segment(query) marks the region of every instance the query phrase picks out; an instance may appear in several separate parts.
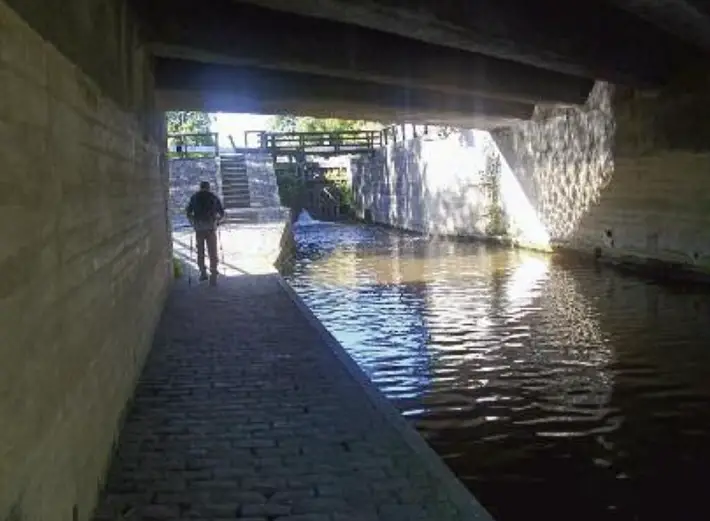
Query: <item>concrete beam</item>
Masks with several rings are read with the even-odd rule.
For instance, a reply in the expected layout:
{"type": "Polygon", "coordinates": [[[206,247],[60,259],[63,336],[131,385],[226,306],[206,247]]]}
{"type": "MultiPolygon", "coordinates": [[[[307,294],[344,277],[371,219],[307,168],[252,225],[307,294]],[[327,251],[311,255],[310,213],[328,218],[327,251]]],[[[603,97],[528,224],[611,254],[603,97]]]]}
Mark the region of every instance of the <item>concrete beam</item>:
{"type": "Polygon", "coordinates": [[[284,113],[328,117],[342,117],[383,121],[403,121],[458,124],[463,122],[465,126],[501,126],[512,121],[531,117],[534,107],[530,104],[471,96],[456,96],[418,89],[409,89],[307,74],[242,67],[215,65],[171,59],[158,59],[155,68],[156,82],[162,110],[198,110],[271,114],[284,113]]]}
{"type": "Polygon", "coordinates": [[[710,4],[705,0],[610,0],[616,5],[687,41],[699,45],[710,52],[710,4]]]}
{"type": "Polygon", "coordinates": [[[353,24],[424,41],[520,62],[547,69],[620,83],[640,86],[664,83],[680,68],[707,60],[706,55],[637,17],[605,2],[589,2],[549,0],[454,0],[433,2],[429,0],[263,0],[234,0],[287,12],[353,24]]]}
{"type": "Polygon", "coordinates": [[[478,94],[497,98],[539,103],[581,104],[585,101],[593,83],[588,80],[450,48],[436,46],[411,39],[346,24],[282,13],[248,5],[229,2],[213,2],[209,8],[195,9],[194,0],[155,0],[136,4],[153,29],[151,37],[154,52],[160,56],[236,65],[248,65],[369,81],[412,88],[425,88],[453,94],[478,94]]]}
{"type": "Polygon", "coordinates": [[[295,115],[322,118],[333,118],[382,122],[387,123],[410,123],[436,125],[448,125],[463,128],[492,129],[509,126],[518,121],[510,118],[493,117],[477,114],[466,116],[456,113],[438,111],[430,112],[416,112],[400,110],[369,104],[349,102],[348,104],[325,104],[321,102],[298,100],[271,100],[248,98],[227,92],[210,92],[187,90],[161,90],[157,94],[158,106],[159,110],[188,110],[214,112],[221,111],[233,113],[248,113],[270,115],[295,115]]]}

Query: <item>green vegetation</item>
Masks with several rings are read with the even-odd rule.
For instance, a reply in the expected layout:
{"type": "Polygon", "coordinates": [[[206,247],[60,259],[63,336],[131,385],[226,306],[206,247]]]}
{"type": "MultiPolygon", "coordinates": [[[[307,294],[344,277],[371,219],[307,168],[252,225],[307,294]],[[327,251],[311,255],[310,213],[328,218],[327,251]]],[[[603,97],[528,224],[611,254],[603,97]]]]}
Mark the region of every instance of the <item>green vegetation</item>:
{"type": "Polygon", "coordinates": [[[169,157],[198,157],[211,156],[214,152],[196,152],[193,147],[210,146],[216,146],[215,136],[211,131],[212,117],[209,113],[186,111],[166,112],[166,124],[168,136],[181,136],[168,138],[169,157]]]}
{"type": "Polygon", "coordinates": [[[508,227],[506,216],[502,206],[500,191],[501,161],[499,156],[489,151],[486,158],[486,162],[484,174],[484,183],[488,193],[489,202],[487,211],[488,217],[488,224],[486,228],[486,233],[491,236],[506,236],[508,227]]]}
{"type": "Polygon", "coordinates": [[[307,181],[298,175],[297,165],[293,164],[281,165],[276,171],[277,180],[281,205],[292,209],[294,213],[298,213],[302,209],[308,190],[315,188],[319,189],[328,188],[329,192],[340,201],[340,215],[349,216],[352,212],[354,201],[354,195],[351,187],[346,180],[338,178],[331,178],[326,174],[325,178],[317,181],[307,181]]]}
{"type": "Polygon", "coordinates": [[[180,279],[183,275],[183,271],[184,271],[182,263],[178,258],[174,257],[173,260],[173,274],[175,279],[180,279]]]}
{"type": "MultiPolygon", "coordinates": [[[[301,177],[296,164],[282,164],[277,167],[276,174],[282,206],[290,207],[295,213],[300,211],[307,194],[308,190],[327,188],[329,192],[340,201],[340,215],[351,215],[354,201],[353,191],[347,180],[338,175],[338,172],[327,172],[318,180],[308,181],[309,176],[301,177]]],[[[323,118],[284,116],[274,116],[269,123],[269,130],[275,132],[338,132],[368,130],[381,130],[384,125],[380,123],[355,120],[345,120],[333,118],[323,118]]],[[[314,166],[311,162],[306,168],[314,166]]]]}
{"type": "Polygon", "coordinates": [[[271,119],[269,126],[270,130],[277,132],[336,132],[366,130],[378,130],[383,127],[380,123],[355,120],[345,120],[333,118],[319,118],[287,116],[276,116],[271,119]]]}
{"type": "Polygon", "coordinates": [[[302,200],[305,188],[305,183],[298,176],[296,164],[289,164],[282,166],[276,170],[276,175],[281,205],[290,208],[295,211],[299,210],[300,201],[302,200]]]}
{"type": "MultiPolygon", "coordinates": [[[[207,134],[211,133],[211,126],[213,118],[210,114],[202,112],[186,111],[174,111],[166,113],[166,122],[168,135],[183,134],[207,134]]],[[[204,136],[196,136],[198,139],[192,144],[199,145],[210,145],[214,143],[210,136],[206,135],[204,136]]]]}
{"type": "Polygon", "coordinates": [[[354,214],[354,193],[350,184],[344,181],[333,181],[331,185],[334,189],[336,194],[340,200],[340,209],[341,215],[352,217],[354,214]]]}

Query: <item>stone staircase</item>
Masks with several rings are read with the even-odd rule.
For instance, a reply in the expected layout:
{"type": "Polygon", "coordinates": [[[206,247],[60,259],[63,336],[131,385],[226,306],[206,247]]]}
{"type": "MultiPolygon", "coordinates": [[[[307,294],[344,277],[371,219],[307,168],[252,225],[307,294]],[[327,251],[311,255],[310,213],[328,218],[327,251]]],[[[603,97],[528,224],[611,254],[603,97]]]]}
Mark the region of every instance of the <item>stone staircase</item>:
{"type": "Polygon", "coordinates": [[[231,155],[222,155],[221,159],[222,193],[224,206],[227,211],[231,209],[249,208],[251,203],[250,198],[249,183],[245,156],[242,154],[233,154],[231,155]]]}

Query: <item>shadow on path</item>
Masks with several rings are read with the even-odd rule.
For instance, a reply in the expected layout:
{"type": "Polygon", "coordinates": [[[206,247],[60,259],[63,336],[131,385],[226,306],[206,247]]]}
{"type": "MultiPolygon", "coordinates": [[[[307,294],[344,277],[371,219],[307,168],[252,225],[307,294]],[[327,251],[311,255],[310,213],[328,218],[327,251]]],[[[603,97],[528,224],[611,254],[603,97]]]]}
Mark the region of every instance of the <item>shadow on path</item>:
{"type": "Polygon", "coordinates": [[[454,504],[447,488],[371,399],[281,285],[278,275],[227,277],[219,287],[174,285],[123,429],[96,520],[141,519],[244,519],[281,521],[312,520],[366,521],[491,519],[482,511],[473,517],[454,504]]]}

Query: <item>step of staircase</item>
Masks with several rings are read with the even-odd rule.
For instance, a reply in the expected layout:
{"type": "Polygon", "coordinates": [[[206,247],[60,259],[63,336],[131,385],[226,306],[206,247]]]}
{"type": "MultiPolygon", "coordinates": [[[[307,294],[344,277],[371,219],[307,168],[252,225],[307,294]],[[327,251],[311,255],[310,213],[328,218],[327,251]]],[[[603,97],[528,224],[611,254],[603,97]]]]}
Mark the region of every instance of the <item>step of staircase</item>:
{"type": "Polygon", "coordinates": [[[246,208],[250,208],[250,204],[249,201],[243,200],[239,200],[237,201],[228,201],[230,202],[225,201],[225,208],[227,209],[246,208]]]}
{"type": "Polygon", "coordinates": [[[224,197],[230,196],[234,197],[235,196],[240,196],[249,197],[250,193],[248,189],[223,189],[222,193],[224,197]]]}
{"type": "Polygon", "coordinates": [[[224,191],[223,189],[223,194],[222,192],[223,197],[238,198],[244,198],[248,199],[250,198],[250,194],[248,190],[234,190],[224,191]]]}
{"type": "Polygon", "coordinates": [[[224,180],[222,184],[223,190],[234,189],[243,189],[248,190],[249,186],[248,182],[229,183],[229,182],[225,183],[224,180]]]}
{"type": "Polygon", "coordinates": [[[222,183],[223,191],[234,190],[242,190],[249,191],[249,184],[247,183],[232,183],[234,184],[226,183],[222,183]]]}
{"type": "Polygon", "coordinates": [[[220,171],[222,178],[222,192],[224,205],[227,210],[232,209],[240,209],[249,208],[251,201],[249,189],[249,183],[246,162],[244,155],[234,155],[232,156],[222,156],[220,164],[220,171]]]}

